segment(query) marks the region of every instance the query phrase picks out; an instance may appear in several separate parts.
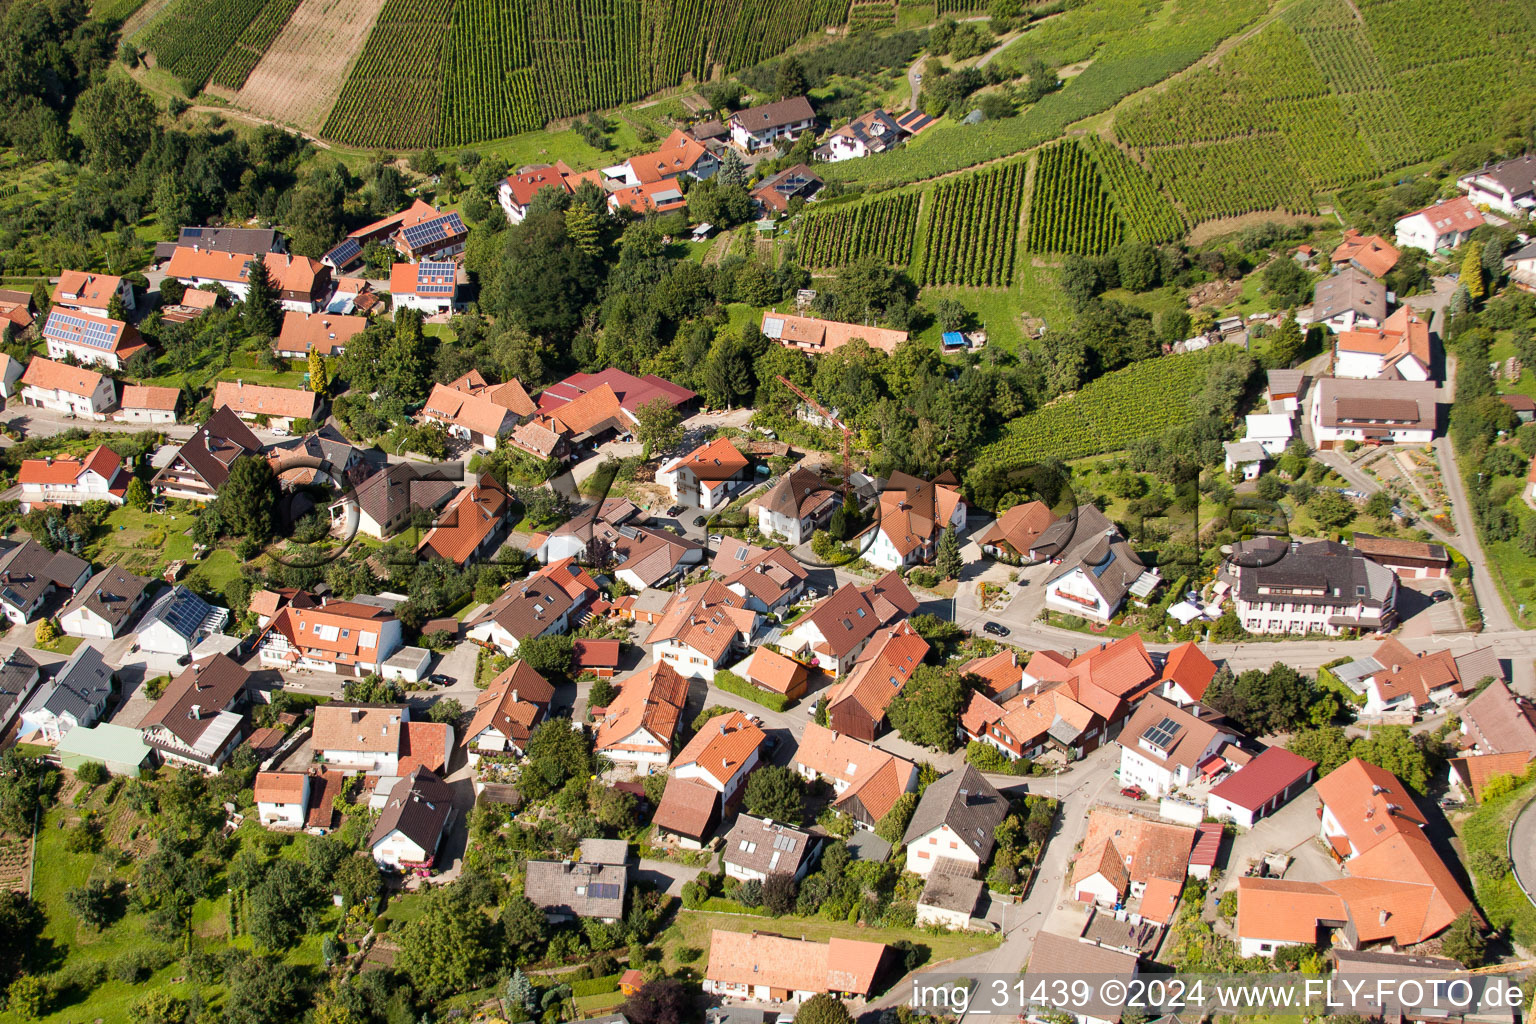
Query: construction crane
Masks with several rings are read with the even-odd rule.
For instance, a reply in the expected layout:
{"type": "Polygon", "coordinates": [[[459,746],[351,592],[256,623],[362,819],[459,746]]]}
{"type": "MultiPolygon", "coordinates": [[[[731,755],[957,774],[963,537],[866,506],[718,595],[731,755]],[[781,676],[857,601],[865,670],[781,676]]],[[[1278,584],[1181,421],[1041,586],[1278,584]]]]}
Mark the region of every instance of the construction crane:
{"type": "Polygon", "coordinates": [[[1491,965],[1471,970],[1469,973],[1473,975],[1480,975],[1500,973],[1506,973],[1536,966],[1536,959],[1528,959],[1507,963],[1491,965]]]}
{"type": "Polygon", "coordinates": [[[813,408],[828,422],[832,424],[842,432],[842,443],[841,447],[844,502],[849,500],[852,491],[851,474],[851,443],[852,431],[817,401],[781,374],[777,380],[807,404],[813,408]]]}

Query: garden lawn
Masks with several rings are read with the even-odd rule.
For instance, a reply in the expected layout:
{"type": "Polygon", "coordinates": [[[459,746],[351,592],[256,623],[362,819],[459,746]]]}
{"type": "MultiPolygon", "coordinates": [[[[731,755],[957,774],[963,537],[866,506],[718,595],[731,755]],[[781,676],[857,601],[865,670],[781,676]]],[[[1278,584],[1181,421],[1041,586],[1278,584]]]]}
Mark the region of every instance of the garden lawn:
{"type": "MultiPolygon", "coordinates": [[[[767,919],[768,930],[824,942],[833,937],[890,944],[903,940],[928,948],[931,953],[925,967],[941,961],[966,957],[997,947],[1000,937],[975,933],[949,933],[936,935],[915,927],[906,929],[870,928],[843,921],[834,922],[796,916],[767,919]]],[[[680,910],[676,923],[664,933],[669,968],[677,966],[676,951],[688,946],[708,952],[712,930],[747,932],[765,929],[765,918],[694,911],[680,910]]]]}
{"type": "MultiPolygon", "coordinates": [[[[1508,836],[1514,820],[1536,794],[1536,780],[1528,780],[1512,792],[1485,802],[1456,826],[1464,851],[1464,859],[1470,864],[1481,860],[1507,857],[1508,836]]],[[[1536,909],[1521,891],[1512,874],[1507,872],[1497,877],[1483,877],[1472,871],[1476,900],[1492,927],[1506,931],[1514,941],[1527,948],[1536,947],[1536,909]]]]}
{"type": "Polygon", "coordinates": [[[194,513],[151,513],[122,506],[115,509],[104,519],[102,535],[85,546],[84,554],[97,564],[120,564],[127,570],[146,575],[158,575],[170,561],[192,559],[194,545],[191,538],[184,533],[194,524],[194,513]]]}
{"type": "Polygon", "coordinates": [[[574,997],[575,1006],[586,1018],[606,1013],[616,1008],[624,1003],[626,997],[621,992],[616,991],[587,996],[574,997]]]}
{"type": "Polygon", "coordinates": [[[36,644],[37,649],[67,656],[72,655],[84,640],[79,637],[62,635],[50,642],[36,644]]]}

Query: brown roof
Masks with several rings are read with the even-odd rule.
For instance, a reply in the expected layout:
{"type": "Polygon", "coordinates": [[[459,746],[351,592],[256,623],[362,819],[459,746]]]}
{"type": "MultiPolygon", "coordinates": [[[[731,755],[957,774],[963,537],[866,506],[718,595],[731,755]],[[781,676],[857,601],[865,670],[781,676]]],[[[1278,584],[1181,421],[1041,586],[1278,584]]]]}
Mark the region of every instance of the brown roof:
{"type": "Polygon", "coordinates": [[[1347,267],[1339,273],[1324,278],[1315,285],[1312,318],[1316,321],[1325,320],[1352,309],[1358,315],[1381,321],[1386,315],[1386,289],[1382,284],[1354,267],[1347,267]]]}
{"type": "Polygon", "coordinates": [[[810,851],[811,838],[808,833],[781,823],[742,814],[725,838],[722,853],[724,863],[767,874],[795,874],[810,851]]]}
{"type": "Polygon", "coordinates": [[[731,115],[730,121],[741,125],[752,133],[785,126],[814,118],[814,112],[806,95],[792,97],[740,111],[731,115]]]}
{"type": "Polygon", "coordinates": [[[146,409],[172,411],[176,409],[180,394],[179,389],[171,387],[159,387],[135,385],[124,385],[120,405],[122,409],[146,409]]]}
{"type": "Polygon", "coordinates": [[[332,356],[368,326],[366,317],[325,313],[309,313],[290,310],[285,312],[279,335],[272,343],[274,350],[289,351],[307,351],[318,348],[322,355],[332,356]]]}
{"type": "Polygon", "coordinates": [[[554,688],[544,677],[524,661],[518,660],[491,681],[477,699],[474,716],[465,733],[466,742],[471,742],[485,729],[492,728],[521,745],[531,733],[532,728],[547,709],[554,695],[554,688]]]}
{"type": "Polygon", "coordinates": [[[1184,826],[1151,821],[1106,808],[1095,808],[1091,813],[1082,848],[1084,852],[1074,863],[1073,880],[1078,881],[1097,870],[1102,847],[1111,843],[1119,856],[1119,864],[1130,882],[1148,882],[1153,879],[1182,880],[1186,875],[1190,853],[1195,840],[1195,830],[1184,826]]]}
{"type": "Polygon", "coordinates": [[[225,381],[217,384],[213,399],[213,409],[229,407],[239,414],[255,416],[260,415],[300,418],[314,418],[318,397],[314,392],[288,388],[253,385],[225,381]]]}
{"type": "Polygon", "coordinates": [[[696,763],[724,786],[739,773],[753,753],[759,749],[766,740],[766,734],[740,711],[732,711],[710,718],[690,740],[672,762],[673,768],[696,763]]]}
{"type": "Polygon", "coordinates": [[[706,978],[718,982],[799,991],[869,994],[887,948],[884,944],[833,938],[827,944],[769,934],[717,930],[712,931],[706,978]]]}
{"type": "Polygon", "coordinates": [[[303,800],[306,775],[300,772],[259,772],[255,778],[254,789],[254,799],[259,803],[274,803],[285,804],[298,803],[303,800]]]}
{"type": "Polygon", "coordinates": [[[193,662],[167,685],[162,695],[139,724],[141,730],[160,725],[177,737],[186,746],[193,747],[216,718],[217,714],[240,697],[248,685],[249,673],[224,653],[193,662]]]}
{"type": "Polygon", "coordinates": [[[597,724],[595,746],[598,751],[610,750],[621,751],[631,749],[625,740],[642,729],[665,747],[669,748],[680,722],[688,691],[688,680],[664,662],[655,662],[645,674],[632,677],[622,684],[619,697],[611,704],[597,724]]]}
{"type": "Polygon", "coordinates": [[[352,495],[360,510],[382,526],[406,511],[433,508],[458,491],[458,486],[435,469],[421,468],[409,463],[394,463],[371,475],[355,488],[352,495]]]}
{"type": "Polygon", "coordinates": [[[1536,707],[1527,698],[1515,695],[1501,679],[1496,680],[1470,700],[1462,711],[1461,717],[1469,735],[1483,753],[1536,752],[1536,707]]]}
{"type": "Polygon", "coordinates": [[[836,500],[837,492],[816,474],[797,466],[789,472],[780,476],[771,488],[756,500],[758,505],[782,516],[793,518],[804,518],[818,509],[829,500],[836,500]]]}
{"type": "Polygon", "coordinates": [[[1357,532],[1353,536],[1354,547],[1361,554],[1378,561],[1409,558],[1441,563],[1449,565],[1450,559],[1443,545],[1395,538],[1380,537],[1357,532]]]}
{"type": "Polygon", "coordinates": [[[373,706],[333,704],[317,706],[313,721],[312,746],[315,751],[355,751],[399,754],[401,726],[406,709],[398,706],[373,706]]]}
{"type": "Polygon", "coordinates": [[[1135,750],[1138,755],[1170,769],[1180,766],[1192,771],[1220,731],[1206,718],[1195,716],[1185,709],[1155,695],[1147,695],[1142,701],[1117,740],[1124,747],[1135,750]],[[1163,753],[1159,754],[1140,743],[1141,739],[1167,718],[1180,727],[1162,746],[1163,753]]]}
{"type": "Polygon", "coordinates": [[[695,584],[675,594],[662,617],[645,640],[652,645],[668,640],[689,646],[718,664],[730,650],[733,643],[739,638],[743,641],[749,640],[757,615],[745,607],[745,599],[715,580],[695,584]]]}
{"type": "Polygon", "coordinates": [[[668,780],[660,802],[652,819],[654,825],[667,831],[697,839],[703,839],[710,828],[719,794],[704,783],[693,779],[672,777],[668,780]]]}
{"type": "MultiPolygon", "coordinates": [[[[1076,978],[1085,975],[1102,975],[1119,978],[1129,978],[1137,968],[1139,958],[1135,955],[1044,930],[1036,937],[1029,956],[1025,979],[1022,984],[1032,989],[1031,979],[1076,978]]],[[[1123,1004],[1107,1004],[1101,999],[1099,986],[1090,986],[1089,1001],[1073,1007],[1078,1014],[1103,1020],[1118,1021],[1124,1008],[1123,1004]]]]}
{"type": "Polygon", "coordinates": [[[907,331],[853,324],[769,311],[762,315],[761,328],[765,336],[784,345],[818,353],[832,352],[857,339],[862,339],[871,347],[891,355],[899,344],[908,339],[907,331]]]}
{"type": "Polygon", "coordinates": [[[450,786],[425,767],[419,767],[395,784],[369,838],[369,846],[376,844],[397,830],[425,850],[429,859],[434,855],[453,807],[453,792],[450,786]]]}
{"type": "Polygon", "coordinates": [[[738,562],[734,571],[730,570],[728,561],[723,568],[721,562],[726,543],[741,543],[727,536],[722,542],[721,554],[717,556],[713,568],[726,574],[722,582],[728,587],[739,586],[771,608],[808,579],[809,571],[783,548],[760,549],[749,547],[744,551],[737,549],[737,553],[748,555],[746,559],[738,562]]]}
{"type": "Polygon", "coordinates": [[[1036,500],[1013,506],[1003,513],[983,534],[978,541],[981,545],[1001,546],[1006,545],[1022,557],[1026,557],[1045,530],[1056,520],[1056,516],[1044,502],[1036,500]]]}
{"type": "Polygon", "coordinates": [[[32,385],[43,389],[65,392],[88,398],[94,394],[102,379],[102,374],[54,361],[40,356],[33,356],[21,380],[22,385],[32,385]]]}
{"type": "Polygon", "coordinates": [[[1536,755],[1529,751],[1518,751],[1508,753],[1454,758],[1447,761],[1451,768],[1470,788],[1474,799],[1481,801],[1484,787],[1493,778],[1506,775],[1518,778],[1524,775],[1527,767],[1536,755]]]}

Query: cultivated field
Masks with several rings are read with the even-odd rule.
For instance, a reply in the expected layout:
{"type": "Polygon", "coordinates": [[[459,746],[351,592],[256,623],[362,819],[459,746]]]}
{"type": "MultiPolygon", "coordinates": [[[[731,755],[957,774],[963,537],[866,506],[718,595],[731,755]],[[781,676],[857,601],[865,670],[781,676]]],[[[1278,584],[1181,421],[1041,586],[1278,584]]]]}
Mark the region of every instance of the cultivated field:
{"type": "Polygon", "coordinates": [[[235,104],[256,114],[312,132],[318,130],[326,118],[385,0],[302,0],[235,97],[235,104]]]}

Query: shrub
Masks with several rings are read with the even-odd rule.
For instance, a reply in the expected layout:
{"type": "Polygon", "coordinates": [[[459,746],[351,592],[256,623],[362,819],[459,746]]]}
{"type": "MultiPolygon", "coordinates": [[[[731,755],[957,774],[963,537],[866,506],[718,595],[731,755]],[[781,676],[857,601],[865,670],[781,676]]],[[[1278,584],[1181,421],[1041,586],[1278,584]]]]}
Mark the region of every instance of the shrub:
{"type": "Polygon", "coordinates": [[[88,786],[93,787],[101,785],[109,780],[111,774],[103,763],[94,761],[86,761],[76,771],[76,776],[79,781],[88,786]]]}

